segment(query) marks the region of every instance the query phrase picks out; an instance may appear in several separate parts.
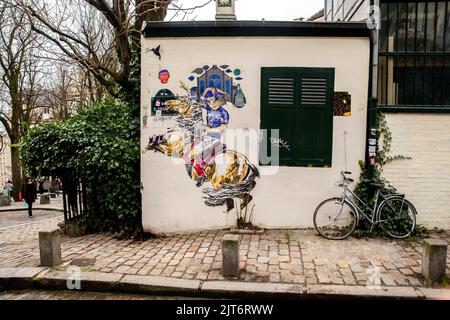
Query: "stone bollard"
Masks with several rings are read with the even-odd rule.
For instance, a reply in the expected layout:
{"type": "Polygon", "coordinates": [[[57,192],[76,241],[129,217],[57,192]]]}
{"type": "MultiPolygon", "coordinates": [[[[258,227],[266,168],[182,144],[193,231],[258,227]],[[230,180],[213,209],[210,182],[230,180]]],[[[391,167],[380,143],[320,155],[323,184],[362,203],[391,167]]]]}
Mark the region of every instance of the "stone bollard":
{"type": "Polygon", "coordinates": [[[61,264],[62,260],[61,257],[60,228],[55,227],[44,231],[39,231],[39,240],[40,256],[41,266],[53,267],[61,264]]]}
{"type": "Polygon", "coordinates": [[[422,275],[428,280],[439,283],[441,282],[445,276],[446,270],[447,244],[445,241],[436,239],[425,239],[423,245],[422,271],[422,275]]]}
{"type": "Polygon", "coordinates": [[[223,276],[228,276],[239,277],[239,235],[235,234],[225,234],[222,240],[222,262],[223,266],[222,270],[223,272],[223,276]]]}
{"type": "Polygon", "coordinates": [[[0,206],[10,206],[11,204],[11,198],[9,196],[1,195],[0,196],[0,206]]]}
{"type": "Polygon", "coordinates": [[[50,204],[50,196],[47,194],[41,194],[40,199],[40,204],[50,204]]]}

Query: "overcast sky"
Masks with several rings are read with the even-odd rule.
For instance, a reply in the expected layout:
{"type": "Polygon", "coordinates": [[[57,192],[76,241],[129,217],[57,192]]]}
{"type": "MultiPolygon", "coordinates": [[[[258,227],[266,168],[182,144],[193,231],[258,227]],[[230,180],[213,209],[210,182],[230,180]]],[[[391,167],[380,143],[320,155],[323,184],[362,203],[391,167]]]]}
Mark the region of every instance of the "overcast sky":
{"type": "MultiPolygon", "coordinates": [[[[260,20],[264,18],[266,20],[275,20],[279,21],[296,19],[300,17],[307,18],[311,16],[324,7],[324,0],[240,0],[236,0],[236,15],[239,20],[260,20]]],[[[204,20],[214,20],[215,14],[215,2],[213,1],[206,6],[195,11],[189,20],[195,20],[199,21],[204,20]]],[[[181,5],[185,8],[193,7],[207,2],[209,0],[177,0],[178,5],[181,5]]],[[[169,12],[166,20],[169,20],[173,15],[173,13],[169,12]]],[[[182,16],[180,15],[172,20],[181,20],[182,16]]]]}

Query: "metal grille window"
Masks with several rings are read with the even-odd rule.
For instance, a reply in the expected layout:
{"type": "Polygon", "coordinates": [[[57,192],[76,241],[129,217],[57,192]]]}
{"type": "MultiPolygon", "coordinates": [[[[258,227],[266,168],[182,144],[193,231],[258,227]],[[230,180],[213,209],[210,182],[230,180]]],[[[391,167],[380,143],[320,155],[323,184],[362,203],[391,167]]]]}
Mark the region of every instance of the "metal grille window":
{"type": "Polygon", "coordinates": [[[381,1],[381,25],[379,47],[378,101],[380,109],[385,111],[430,112],[450,112],[450,8],[449,1],[381,1]]]}

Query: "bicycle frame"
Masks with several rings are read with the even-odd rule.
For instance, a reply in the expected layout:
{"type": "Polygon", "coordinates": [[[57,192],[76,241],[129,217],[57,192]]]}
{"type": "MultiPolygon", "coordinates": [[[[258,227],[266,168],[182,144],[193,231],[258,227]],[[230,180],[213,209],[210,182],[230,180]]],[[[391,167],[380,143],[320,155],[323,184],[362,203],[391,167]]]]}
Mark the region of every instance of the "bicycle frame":
{"type": "Polygon", "coordinates": [[[393,196],[401,196],[399,195],[385,195],[377,188],[375,195],[375,200],[373,208],[371,208],[361,199],[350,189],[349,190],[348,185],[344,184],[344,190],[341,196],[341,201],[348,201],[356,210],[357,215],[359,220],[361,215],[366,219],[373,225],[378,222],[379,222],[376,218],[378,210],[380,206],[378,205],[380,196],[381,196],[382,200],[380,204],[388,199],[393,196]],[[364,209],[368,209],[371,213],[370,218],[364,211],[364,209]],[[356,204],[351,197],[352,196],[357,200],[356,204]],[[363,205],[363,209],[358,205],[359,203],[363,205]],[[347,195],[350,194],[351,196],[347,195]]]}

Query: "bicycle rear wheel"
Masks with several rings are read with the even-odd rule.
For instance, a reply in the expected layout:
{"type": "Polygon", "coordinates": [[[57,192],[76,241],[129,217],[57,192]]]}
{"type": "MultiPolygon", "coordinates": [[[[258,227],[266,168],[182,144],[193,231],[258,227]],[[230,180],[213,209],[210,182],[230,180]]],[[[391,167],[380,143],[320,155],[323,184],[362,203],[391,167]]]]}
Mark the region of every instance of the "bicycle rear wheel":
{"type": "Polygon", "coordinates": [[[409,236],[414,231],[416,224],[416,218],[417,212],[413,205],[403,197],[398,196],[390,198],[381,204],[379,209],[378,220],[384,232],[385,232],[392,237],[397,238],[404,238],[409,236]]]}
{"type": "Polygon", "coordinates": [[[316,209],[314,215],[314,225],[319,234],[328,239],[333,240],[341,240],[346,238],[352,234],[358,222],[358,217],[352,205],[345,201],[342,202],[340,198],[331,198],[322,202],[316,209]]]}

